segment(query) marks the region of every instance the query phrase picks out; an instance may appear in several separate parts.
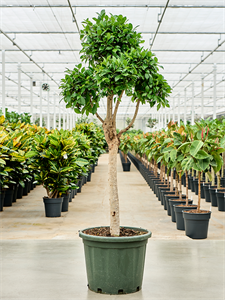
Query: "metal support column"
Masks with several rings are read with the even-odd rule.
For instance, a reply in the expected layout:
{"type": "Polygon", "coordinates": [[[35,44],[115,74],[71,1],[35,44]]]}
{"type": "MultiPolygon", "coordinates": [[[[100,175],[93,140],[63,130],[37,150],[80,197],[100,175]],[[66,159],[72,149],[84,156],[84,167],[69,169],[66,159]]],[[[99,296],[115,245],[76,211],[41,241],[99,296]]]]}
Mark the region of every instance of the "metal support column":
{"type": "Polygon", "coordinates": [[[194,114],[195,116],[194,109],[194,81],[192,81],[192,104],[191,119],[191,125],[194,125],[194,114]]]}
{"type": "Polygon", "coordinates": [[[61,127],[61,103],[59,102],[58,101],[59,112],[58,116],[59,114],[58,124],[58,128],[60,131],[61,127]]]}
{"type": "Polygon", "coordinates": [[[40,125],[42,128],[42,122],[43,124],[42,119],[42,82],[40,82],[40,125]]]}
{"type": "Polygon", "coordinates": [[[70,109],[70,129],[71,131],[73,126],[72,123],[72,109],[70,109]]]}
{"type": "Polygon", "coordinates": [[[63,130],[67,129],[66,128],[65,123],[65,109],[66,111],[65,105],[65,101],[63,104],[63,130]]]}
{"type": "Polygon", "coordinates": [[[21,114],[21,65],[19,62],[18,67],[18,113],[21,114]]]}
{"type": "Polygon", "coordinates": [[[216,119],[216,81],[217,71],[216,64],[214,64],[213,75],[214,73],[214,79],[213,94],[213,119],[216,119]]]}
{"type": "Polygon", "coordinates": [[[49,91],[47,91],[47,103],[48,101],[47,106],[47,127],[49,131],[50,129],[50,102],[49,91]]]}
{"type": "Polygon", "coordinates": [[[56,95],[54,92],[54,110],[53,125],[53,129],[56,129],[56,95]]]}
{"type": "Polygon", "coordinates": [[[201,119],[204,119],[204,77],[202,74],[201,83],[201,119]]]}
{"type": "Polygon", "coordinates": [[[173,105],[172,112],[173,110],[172,117],[172,121],[176,122],[175,121],[175,99],[173,96],[173,105]]]}
{"type": "Polygon", "coordinates": [[[30,79],[30,111],[31,119],[31,123],[33,123],[33,77],[31,74],[30,79]]]}
{"type": "Polygon", "coordinates": [[[184,125],[188,124],[187,123],[187,103],[186,100],[187,102],[186,95],[186,87],[184,90],[184,125]]]}
{"type": "Polygon", "coordinates": [[[5,89],[5,50],[2,50],[2,112],[5,117],[5,100],[6,96],[5,89]]]}
{"type": "Polygon", "coordinates": [[[180,94],[178,94],[178,126],[180,126],[180,94]]]}
{"type": "Polygon", "coordinates": [[[167,117],[166,108],[164,108],[164,114],[165,120],[164,121],[165,125],[164,127],[166,130],[167,126],[167,117]]]}

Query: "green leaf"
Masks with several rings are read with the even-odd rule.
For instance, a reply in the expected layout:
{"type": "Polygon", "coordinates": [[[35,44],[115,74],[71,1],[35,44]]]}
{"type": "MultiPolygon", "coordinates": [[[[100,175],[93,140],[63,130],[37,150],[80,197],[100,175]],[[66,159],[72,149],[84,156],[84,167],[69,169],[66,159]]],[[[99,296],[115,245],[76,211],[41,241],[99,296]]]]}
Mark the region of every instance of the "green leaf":
{"type": "Polygon", "coordinates": [[[216,172],[220,171],[221,167],[222,167],[223,163],[222,157],[217,153],[216,152],[212,152],[211,154],[213,157],[215,161],[217,166],[215,167],[214,168],[215,172],[216,172]]]}
{"type": "Polygon", "coordinates": [[[203,150],[199,150],[195,156],[196,159],[200,159],[200,160],[204,159],[209,158],[209,155],[203,150]]]}
{"type": "Polygon", "coordinates": [[[207,159],[200,159],[197,163],[198,166],[200,167],[201,171],[204,171],[209,167],[210,163],[210,158],[205,158],[207,159]]]}
{"type": "Polygon", "coordinates": [[[190,170],[193,166],[194,161],[192,157],[187,157],[189,158],[184,159],[181,164],[183,171],[188,170],[190,170]]]}
{"type": "Polygon", "coordinates": [[[167,153],[165,152],[172,151],[174,148],[170,146],[168,147],[163,149],[162,153],[167,153]]]}
{"type": "Polygon", "coordinates": [[[38,155],[38,152],[34,151],[30,151],[26,153],[25,156],[26,158],[30,158],[34,156],[38,155]]]}
{"type": "Polygon", "coordinates": [[[170,155],[171,160],[174,162],[177,156],[177,151],[178,150],[175,149],[171,150],[170,155]]]}
{"type": "Polygon", "coordinates": [[[195,156],[203,145],[203,142],[199,140],[196,140],[192,142],[190,149],[190,154],[195,157],[195,156]]]}

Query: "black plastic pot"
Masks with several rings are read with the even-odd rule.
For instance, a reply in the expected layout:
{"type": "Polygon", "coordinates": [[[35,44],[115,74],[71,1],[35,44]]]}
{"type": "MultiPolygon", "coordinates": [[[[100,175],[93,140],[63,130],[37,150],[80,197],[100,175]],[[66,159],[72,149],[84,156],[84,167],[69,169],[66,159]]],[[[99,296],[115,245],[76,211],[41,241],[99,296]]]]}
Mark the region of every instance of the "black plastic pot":
{"type": "Polygon", "coordinates": [[[221,178],[221,186],[224,187],[225,187],[225,178],[221,178]]]}
{"type": "MultiPolygon", "coordinates": [[[[194,187],[194,191],[197,196],[198,194],[198,180],[195,180],[193,183],[194,187]]],[[[201,180],[201,188],[203,186],[203,182],[201,180]]]]}
{"type": "Polygon", "coordinates": [[[62,205],[61,212],[65,212],[68,211],[70,197],[70,193],[66,194],[62,194],[63,200],[62,205]]]}
{"type": "Polygon", "coordinates": [[[198,184],[198,179],[195,178],[194,180],[194,178],[190,181],[191,185],[191,191],[194,192],[195,192],[195,187],[194,189],[195,182],[194,184],[195,180],[198,184]]]}
{"type": "Polygon", "coordinates": [[[161,196],[163,199],[164,210],[167,210],[167,203],[165,197],[165,195],[170,194],[174,194],[175,196],[175,192],[173,188],[173,192],[169,191],[171,190],[169,189],[170,190],[164,189],[160,191],[161,195],[161,196]]]}
{"type": "Polygon", "coordinates": [[[13,202],[16,202],[17,197],[18,185],[20,184],[15,184],[14,187],[13,200],[13,202]]]}
{"type": "Polygon", "coordinates": [[[175,213],[176,217],[176,226],[178,230],[185,230],[183,215],[182,211],[184,210],[188,210],[197,209],[197,205],[187,206],[183,206],[175,205],[174,208],[175,213]]]}
{"type": "Polygon", "coordinates": [[[72,202],[73,194],[73,190],[69,190],[69,202],[72,202]]]}
{"type": "MultiPolygon", "coordinates": [[[[175,205],[184,204],[185,204],[186,200],[186,196],[184,195],[183,194],[182,199],[185,199],[183,200],[179,200],[179,196],[177,199],[171,198],[168,200],[170,206],[171,214],[171,218],[172,222],[176,222],[176,217],[175,213],[174,208],[175,205]]],[[[192,204],[193,200],[188,200],[188,204],[192,204]]]]}
{"type": "Polygon", "coordinates": [[[164,187],[166,188],[166,185],[163,183],[161,183],[157,184],[159,183],[155,184],[155,187],[156,197],[158,197],[158,200],[161,201],[160,194],[160,189],[164,187]]]}
{"type": "Polygon", "coordinates": [[[12,206],[13,197],[14,189],[14,188],[10,189],[6,189],[5,191],[4,206],[7,207],[12,206]]]}
{"type": "Polygon", "coordinates": [[[186,235],[187,236],[193,239],[203,239],[207,238],[208,230],[208,226],[209,220],[211,216],[211,212],[199,213],[191,213],[187,211],[184,210],[183,213],[185,227],[185,231],[186,235]]]}
{"type": "Polygon", "coordinates": [[[105,294],[122,294],[133,293],[141,290],[142,286],[143,275],[147,240],[151,237],[151,232],[140,228],[128,227],[130,228],[146,232],[146,234],[136,236],[124,237],[112,237],[94,236],[85,234],[83,229],[78,235],[83,239],[87,273],[88,285],[89,289],[95,292],[105,294]]]}
{"type": "Polygon", "coordinates": [[[225,211],[225,193],[223,192],[216,192],[217,202],[219,212],[220,211],[225,211]]]}
{"type": "Polygon", "coordinates": [[[29,179],[28,184],[28,193],[30,193],[31,189],[31,181],[29,179]]]}
{"type": "Polygon", "coordinates": [[[128,160],[128,162],[122,162],[122,167],[124,172],[126,172],[130,171],[130,168],[131,164],[128,160]]]}
{"type": "Polygon", "coordinates": [[[203,187],[204,191],[205,199],[206,202],[211,202],[209,191],[210,185],[206,184],[208,185],[204,185],[203,187]]]}
{"type": "Polygon", "coordinates": [[[16,195],[17,199],[21,199],[23,196],[23,188],[19,183],[17,191],[17,197],[16,195]]]}
{"type": "Polygon", "coordinates": [[[5,195],[5,191],[0,191],[0,211],[3,211],[4,201],[5,195]]]}
{"type": "Polygon", "coordinates": [[[61,213],[62,207],[63,197],[59,198],[51,198],[43,197],[43,200],[45,208],[45,213],[46,217],[61,217],[61,213]]]}
{"type": "Polygon", "coordinates": [[[96,172],[95,171],[95,164],[92,164],[92,173],[96,172]]]}
{"type": "Polygon", "coordinates": [[[25,182],[24,180],[25,186],[23,189],[23,196],[29,195],[28,194],[28,181],[26,180],[25,182]]]}
{"type": "Polygon", "coordinates": [[[82,182],[80,179],[77,183],[77,186],[79,186],[79,189],[77,189],[77,193],[81,193],[82,186],[82,182]]]}
{"type": "Polygon", "coordinates": [[[216,188],[210,188],[209,191],[210,196],[211,204],[213,207],[217,207],[217,203],[216,192],[216,188]]]}
{"type": "Polygon", "coordinates": [[[92,172],[90,171],[89,171],[87,179],[87,182],[90,182],[91,180],[91,176],[92,172]]]}
{"type": "MultiPolygon", "coordinates": [[[[175,196],[175,191],[174,193],[172,192],[173,193],[170,192],[169,194],[165,194],[164,197],[164,201],[166,201],[167,213],[168,216],[171,216],[171,209],[169,203],[169,199],[179,199],[179,196],[175,196]]],[[[187,196],[183,195],[182,198],[187,196]]]]}
{"type": "Polygon", "coordinates": [[[166,205],[164,205],[164,204],[164,200],[163,193],[167,191],[171,191],[169,190],[171,189],[166,186],[159,189],[159,200],[161,201],[161,205],[163,205],[165,206],[164,207],[165,210],[166,205]]]}

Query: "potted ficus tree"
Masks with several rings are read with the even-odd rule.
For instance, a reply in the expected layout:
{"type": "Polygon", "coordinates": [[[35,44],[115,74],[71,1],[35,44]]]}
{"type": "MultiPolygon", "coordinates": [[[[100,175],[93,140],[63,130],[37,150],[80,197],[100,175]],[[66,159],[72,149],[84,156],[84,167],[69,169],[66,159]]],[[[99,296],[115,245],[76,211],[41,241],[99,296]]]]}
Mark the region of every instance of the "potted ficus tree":
{"type": "Polygon", "coordinates": [[[148,103],[151,107],[157,104],[157,108],[169,106],[166,98],[171,90],[165,79],[158,72],[158,60],[150,51],[141,48],[141,34],[136,32],[132,24],[128,22],[127,18],[121,15],[107,15],[103,9],[93,21],[88,19],[83,22],[83,28],[80,35],[82,48],[81,53],[81,59],[89,65],[83,68],[81,63],[72,70],[67,70],[60,87],[67,108],[73,108],[76,113],[95,114],[102,124],[109,151],[108,173],[110,212],[110,226],[81,230],[80,235],[83,239],[85,250],[87,272],[89,289],[96,292],[112,294],[137,292],[141,288],[146,244],[148,239],[151,235],[150,231],[138,228],[120,227],[119,204],[117,185],[117,155],[121,135],[133,126],[140,104],[148,103]],[[131,97],[131,101],[137,103],[133,117],[129,125],[117,134],[116,127],[116,116],[124,94],[131,97]],[[102,97],[106,104],[106,118],[102,118],[97,111],[102,97]],[[133,257],[138,257],[137,261],[133,257]]]}
{"type": "MultiPolygon", "coordinates": [[[[74,172],[78,166],[83,166],[89,163],[87,160],[77,157],[79,150],[76,146],[75,148],[76,142],[75,141],[68,131],[60,131],[56,130],[49,134],[36,135],[34,138],[34,142],[30,151],[26,153],[26,157],[28,158],[32,157],[33,159],[31,167],[37,171],[35,175],[35,180],[45,188],[47,193],[47,196],[43,198],[45,209],[46,217],[60,217],[64,199],[62,195],[67,193],[68,189],[73,189],[77,187],[73,179],[77,181],[76,175],[74,172]]],[[[67,203],[64,203],[64,207],[68,206],[69,197],[65,197],[67,203]]]]}
{"type": "Polygon", "coordinates": [[[202,239],[207,238],[208,230],[208,225],[211,214],[211,211],[200,210],[201,194],[201,176],[202,172],[208,172],[209,176],[212,176],[209,172],[212,167],[215,173],[219,172],[223,164],[222,156],[220,154],[225,151],[225,148],[220,147],[219,138],[215,139],[215,135],[210,133],[211,132],[203,128],[195,132],[192,132],[191,137],[191,141],[186,143],[184,152],[185,158],[182,162],[182,166],[184,171],[192,168],[198,172],[198,200],[197,209],[193,210],[183,211],[183,215],[184,219],[186,235],[194,239],[202,239]]]}

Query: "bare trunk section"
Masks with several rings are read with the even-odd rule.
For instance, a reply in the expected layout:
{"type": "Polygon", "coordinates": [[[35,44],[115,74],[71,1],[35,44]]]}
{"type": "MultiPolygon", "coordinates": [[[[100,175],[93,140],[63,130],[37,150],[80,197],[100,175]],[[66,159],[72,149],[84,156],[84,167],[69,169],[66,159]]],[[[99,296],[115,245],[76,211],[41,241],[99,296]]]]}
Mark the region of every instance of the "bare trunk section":
{"type": "Polygon", "coordinates": [[[215,173],[213,168],[211,168],[212,182],[212,186],[216,185],[215,184],[215,173]]]}
{"type": "Polygon", "coordinates": [[[188,207],[188,173],[186,169],[185,173],[186,177],[185,175],[186,179],[186,204],[188,207]]]}
{"type": "Polygon", "coordinates": [[[178,175],[176,170],[175,186],[175,196],[178,196],[179,195],[178,190],[178,175]]]}
{"type": "Polygon", "coordinates": [[[217,188],[218,190],[221,186],[221,181],[220,172],[217,172],[217,188]]]}
{"type": "Polygon", "coordinates": [[[108,173],[109,191],[110,211],[110,232],[112,236],[119,236],[120,232],[120,227],[119,229],[120,224],[119,211],[119,201],[117,183],[117,155],[118,147],[117,143],[113,143],[109,149],[109,156],[108,173]]]}
{"type": "Polygon", "coordinates": [[[181,201],[182,197],[182,188],[181,177],[181,173],[179,173],[179,198],[181,201]]]}
{"type": "Polygon", "coordinates": [[[170,192],[173,192],[173,178],[174,174],[174,170],[172,167],[171,171],[171,175],[170,188],[170,192]]]}
{"type": "Polygon", "coordinates": [[[108,174],[109,191],[110,213],[110,232],[112,236],[119,236],[120,232],[120,228],[119,207],[119,201],[117,183],[117,155],[118,149],[120,142],[117,136],[116,127],[115,122],[112,121],[112,118],[108,119],[106,119],[103,124],[103,128],[107,144],[108,144],[109,151],[108,174]]]}
{"type": "Polygon", "coordinates": [[[126,163],[127,163],[127,154],[124,154],[124,158],[126,163]]]}
{"type": "Polygon", "coordinates": [[[198,200],[197,211],[200,212],[200,208],[201,196],[201,172],[199,172],[198,175],[198,200]]]}

